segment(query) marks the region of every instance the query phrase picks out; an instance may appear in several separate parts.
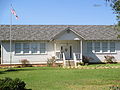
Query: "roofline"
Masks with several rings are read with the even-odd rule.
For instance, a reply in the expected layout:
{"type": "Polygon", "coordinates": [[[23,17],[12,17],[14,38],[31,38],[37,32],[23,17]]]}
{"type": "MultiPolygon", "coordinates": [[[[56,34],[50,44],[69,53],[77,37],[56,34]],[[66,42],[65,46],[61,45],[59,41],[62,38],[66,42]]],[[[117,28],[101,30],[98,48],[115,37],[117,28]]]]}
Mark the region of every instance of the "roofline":
{"type": "MultiPolygon", "coordinates": [[[[60,32],[51,38],[50,41],[53,41],[55,37],[56,37],[66,31],[67,31],[67,27],[66,29],[60,32]]],[[[72,28],[68,29],[78,36],[85,40],[85,38],[76,32],[72,29],[70,29],[72,28]]],[[[68,26],[68,28],[69,28],[69,27],[68,26]]]]}
{"type": "Polygon", "coordinates": [[[81,35],[77,33],[77,32],[70,28],[70,32],[71,31],[80,37],[85,40],[85,38],[81,35]]]}
{"type": "MultiPolygon", "coordinates": [[[[75,24],[77,25],[72,24],[74,25],[70,24],[72,25],[66,25],[68,24],[64,25],[66,24],[61,25],[63,24],[59,25],[61,24],[56,25],[58,24],[32,24],[34,25],[30,24],[25,24],[27,25],[20,24],[22,25],[18,24],[14,24],[11,26],[69,26],[67,27],[72,26],[116,26],[114,25],[81,25],[75,24]]],[[[5,24],[1,24],[0,27],[3,26],[9,26],[11,25],[5,24]]]]}

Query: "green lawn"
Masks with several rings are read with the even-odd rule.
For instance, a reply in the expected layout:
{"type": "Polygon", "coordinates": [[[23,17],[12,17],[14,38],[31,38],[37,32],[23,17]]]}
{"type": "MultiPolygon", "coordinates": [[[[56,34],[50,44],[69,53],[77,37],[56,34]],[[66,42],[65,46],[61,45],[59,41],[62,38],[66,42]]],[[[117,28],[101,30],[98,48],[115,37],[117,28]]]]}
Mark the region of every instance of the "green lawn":
{"type": "Polygon", "coordinates": [[[120,68],[116,69],[67,69],[59,68],[41,67],[25,67],[27,68],[22,68],[16,69],[19,71],[4,71],[7,69],[0,69],[0,78],[8,77],[15,78],[19,78],[25,81],[27,85],[27,88],[34,90],[109,90],[109,86],[115,85],[119,85],[120,87],[120,68]]]}

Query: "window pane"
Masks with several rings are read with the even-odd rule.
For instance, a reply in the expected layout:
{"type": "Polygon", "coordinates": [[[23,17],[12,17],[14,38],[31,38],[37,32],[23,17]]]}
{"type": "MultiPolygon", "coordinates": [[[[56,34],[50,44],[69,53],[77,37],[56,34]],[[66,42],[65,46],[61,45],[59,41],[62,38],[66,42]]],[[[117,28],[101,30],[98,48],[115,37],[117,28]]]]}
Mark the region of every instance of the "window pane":
{"type": "Polygon", "coordinates": [[[108,52],[108,43],[106,42],[102,42],[102,52],[108,52]]]}
{"type": "Polygon", "coordinates": [[[15,53],[21,53],[21,43],[15,43],[15,53]]]}
{"type": "Polygon", "coordinates": [[[115,42],[110,42],[110,52],[115,52],[115,42]]]}
{"type": "Polygon", "coordinates": [[[31,46],[31,52],[33,53],[37,53],[37,49],[38,51],[37,47],[37,43],[32,43],[31,46]]]}
{"type": "Polygon", "coordinates": [[[41,49],[40,52],[41,53],[45,53],[45,49],[41,49]]]}
{"type": "Polygon", "coordinates": [[[115,48],[110,48],[110,52],[115,52],[115,48]]]}
{"type": "Polygon", "coordinates": [[[40,43],[40,49],[45,49],[45,43],[40,43]]]}
{"type": "Polygon", "coordinates": [[[46,44],[44,43],[40,43],[40,53],[45,53],[46,49],[46,44]]]}
{"type": "Polygon", "coordinates": [[[87,51],[88,53],[92,52],[92,42],[87,42],[87,51]]]}
{"type": "Polygon", "coordinates": [[[21,48],[21,43],[15,43],[15,48],[21,48]]]}
{"type": "Polygon", "coordinates": [[[96,42],[94,43],[95,45],[95,52],[100,52],[100,42],[96,42]]]}
{"type": "Polygon", "coordinates": [[[23,43],[23,53],[29,53],[29,43],[23,43]]]}
{"type": "Polygon", "coordinates": [[[17,49],[16,48],[15,53],[21,53],[21,49],[17,49]]]}

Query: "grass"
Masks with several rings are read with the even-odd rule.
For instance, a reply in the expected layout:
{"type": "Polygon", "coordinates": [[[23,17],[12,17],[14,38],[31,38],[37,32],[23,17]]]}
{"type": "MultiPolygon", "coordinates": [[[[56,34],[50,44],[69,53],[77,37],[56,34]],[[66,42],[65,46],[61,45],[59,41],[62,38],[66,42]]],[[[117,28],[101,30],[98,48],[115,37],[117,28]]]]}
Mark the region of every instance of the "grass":
{"type": "Polygon", "coordinates": [[[89,67],[95,67],[104,66],[102,67],[108,66],[112,67],[113,66],[120,66],[120,63],[116,64],[90,64],[89,67]]]}
{"type": "Polygon", "coordinates": [[[109,87],[113,85],[117,85],[120,86],[120,71],[119,67],[118,69],[67,69],[59,68],[41,67],[27,67],[25,68],[14,68],[17,70],[11,71],[5,71],[8,69],[0,69],[0,78],[8,77],[15,78],[19,78],[25,81],[27,85],[27,88],[34,90],[89,90],[109,90],[109,87]]]}

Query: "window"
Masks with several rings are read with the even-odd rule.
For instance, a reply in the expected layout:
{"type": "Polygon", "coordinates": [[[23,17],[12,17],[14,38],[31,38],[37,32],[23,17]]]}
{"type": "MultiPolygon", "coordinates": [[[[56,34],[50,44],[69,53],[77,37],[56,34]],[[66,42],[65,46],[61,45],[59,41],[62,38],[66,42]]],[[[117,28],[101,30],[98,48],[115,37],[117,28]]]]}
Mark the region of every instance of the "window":
{"type": "Polygon", "coordinates": [[[95,52],[100,52],[100,42],[95,42],[94,44],[95,48],[95,52]]]}
{"type": "Polygon", "coordinates": [[[46,53],[46,44],[44,43],[40,43],[40,53],[46,53]]]}
{"type": "Polygon", "coordinates": [[[28,42],[24,43],[20,42],[21,43],[15,43],[15,53],[24,54],[41,54],[39,53],[44,54],[46,53],[46,43],[40,43],[36,42],[26,43],[28,42]]]}
{"type": "Polygon", "coordinates": [[[23,43],[23,53],[29,53],[29,49],[30,51],[29,47],[29,43],[23,43]]]}
{"type": "Polygon", "coordinates": [[[115,42],[110,42],[110,52],[115,52],[115,42]]]}
{"type": "Polygon", "coordinates": [[[104,41],[100,42],[96,41],[97,42],[87,42],[87,52],[89,53],[93,51],[91,50],[94,50],[94,52],[105,53],[103,52],[108,53],[114,53],[115,51],[115,42],[111,42],[110,40],[110,42],[104,41]],[[93,49],[93,48],[94,48],[95,49],[93,49]]]}
{"type": "Polygon", "coordinates": [[[31,53],[37,53],[38,49],[38,48],[37,45],[38,47],[37,43],[31,43],[31,53]]]}
{"type": "Polygon", "coordinates": [[[92,52],[92,42],[87,42],[87,52],[90,53],[92,52]]]}
{"type": "Polygon", "coordinates": [[[15,53],[21,53],[21,43],[15,43],[15,53]]]}
{"type": "Polygon", "coordinates": [[[108,52],[108,42],[102,42],[102,52],[108,52]]]}

